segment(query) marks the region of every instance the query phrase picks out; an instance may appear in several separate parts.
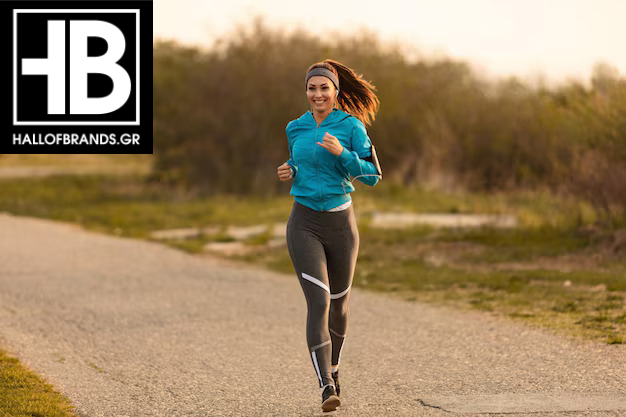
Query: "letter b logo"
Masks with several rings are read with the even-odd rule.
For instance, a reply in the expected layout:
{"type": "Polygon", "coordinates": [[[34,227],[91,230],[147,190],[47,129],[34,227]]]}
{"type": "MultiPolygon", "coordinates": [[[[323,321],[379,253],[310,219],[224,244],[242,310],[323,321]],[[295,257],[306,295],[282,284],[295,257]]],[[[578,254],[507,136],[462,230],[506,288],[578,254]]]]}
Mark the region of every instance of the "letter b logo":
{"type": "Polygon", "coordinates": [[[136,125],[139,121],[139,60],[139,10],[14,10],[14,39],[14,125],[31,125],[38,124],[51,125],[136,125]]]}

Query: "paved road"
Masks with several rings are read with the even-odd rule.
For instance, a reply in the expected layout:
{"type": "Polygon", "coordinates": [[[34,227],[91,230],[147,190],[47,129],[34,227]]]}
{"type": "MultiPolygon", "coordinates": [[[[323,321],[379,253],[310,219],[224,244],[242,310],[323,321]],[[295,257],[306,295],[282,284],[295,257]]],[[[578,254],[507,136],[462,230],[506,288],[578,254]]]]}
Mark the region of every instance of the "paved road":
{"type": "MultiPolygon", "coordinates": [[[[73,401],[81,416],[321,416],[320,395],[305,343],[305,302],[296,278],[290,275],[283,275],[194,256],[154,243],[95,234],[70,225],[0,214],[0,343],[48,379],[73,401]]],[[[626,415],[626,347],[577,341],[526,328],[519,324],[477,313],[463,314],[447,308],[395,300],[355,289],[351,303],[352,320],[342,358],[343,406],[331,416],[451,416],[462,415],[605,416],[626,415]]]]}

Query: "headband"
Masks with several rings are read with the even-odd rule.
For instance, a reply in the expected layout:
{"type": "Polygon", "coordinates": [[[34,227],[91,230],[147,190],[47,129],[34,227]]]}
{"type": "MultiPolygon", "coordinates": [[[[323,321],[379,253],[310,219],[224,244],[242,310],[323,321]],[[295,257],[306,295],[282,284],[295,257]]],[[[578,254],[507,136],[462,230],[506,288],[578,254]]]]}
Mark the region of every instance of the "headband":
{"type": "Polygon", "coordinates": [[[325,68],[317,67],[308,72],[305,79],[305,90],[309,79],[314,76],[323,76],[328,78],[332,81],[338,91],[339,89],[339,81],[336,75],[331,71],[325,68]]]}

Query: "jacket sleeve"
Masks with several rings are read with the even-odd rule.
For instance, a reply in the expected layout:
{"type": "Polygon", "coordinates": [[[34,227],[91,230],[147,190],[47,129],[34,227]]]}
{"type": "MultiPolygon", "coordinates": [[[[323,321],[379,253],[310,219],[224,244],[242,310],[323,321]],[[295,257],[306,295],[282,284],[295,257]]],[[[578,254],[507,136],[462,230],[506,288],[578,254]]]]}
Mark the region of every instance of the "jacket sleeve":
{"type": "Polygon", "coordinates": [[[366,159],[371,159],[372,154],[371,150],[372,144],[365,127],[361,121],[355,118],[351,140],[352,152],[345,148],[339,156],[340,162],[346,169],[351,176],[356,177],[360,175],[368,175],[357,178],[362,182],[368,185],[373,186],[377,184],[379,180],[378,172],[374,164],[366,159]]]}
{"type": "Polygon", "coordinates": [[[285,162],[291,167],[292,173],[292,178],[295,178],[296,174],[297,174],[298,168],[293,158],[293,138],[291,132],[295,124],[295,121],[291,121],[286,128],[286,133],[288,141],[289,159],[285,162]]]}

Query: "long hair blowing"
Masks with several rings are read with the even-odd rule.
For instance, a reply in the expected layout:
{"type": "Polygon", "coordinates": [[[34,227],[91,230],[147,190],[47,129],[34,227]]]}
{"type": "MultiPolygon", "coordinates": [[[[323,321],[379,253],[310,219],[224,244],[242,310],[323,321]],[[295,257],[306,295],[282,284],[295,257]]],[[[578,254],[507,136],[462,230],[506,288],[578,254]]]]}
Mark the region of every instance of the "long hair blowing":
{"type": "Polygon", "coordinates": [[[376,87],[372,84],[364,79],[362,75],[357,74],[350,68],[336,61],[327,59],[322,62],[317,63],[310,66],[307,72],[315,68],[325,68],[331,71],[337,75],[339,80],[339,94],[337,98],[337,102],[340,109],[352,115],[357,118],[367,126],[371,124],[374,120],[379,107],[379,100],[375,93],[376,87]]]}

